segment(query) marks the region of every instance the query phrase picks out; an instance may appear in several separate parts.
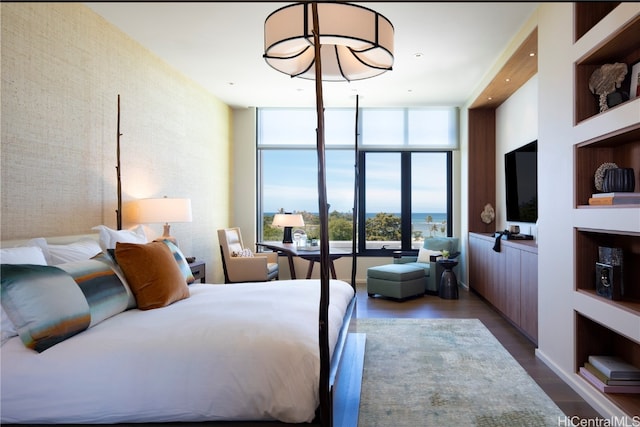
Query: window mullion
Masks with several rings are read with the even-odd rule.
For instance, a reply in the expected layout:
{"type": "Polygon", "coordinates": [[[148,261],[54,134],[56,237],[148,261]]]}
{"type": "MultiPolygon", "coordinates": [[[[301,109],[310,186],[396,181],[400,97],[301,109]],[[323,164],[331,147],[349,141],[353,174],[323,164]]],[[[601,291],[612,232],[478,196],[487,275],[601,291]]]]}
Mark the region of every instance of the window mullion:
{"type": "Polygon", "coordinates": [[[358,156],[359,156],[358,167],[359,168],[358,175],[358,234],[358,252],[362,254],[366,252],[366,202],[365,198],[366,190],[366,184],[365,186],[366,178],[365,174],[366,168],[366,157],[364,151],[359,151],[358,156]]]}
{"type": "Polygon", "coordinates": [[[411,249],[411,192],[411,153],[405,151],[401,153],[401,246],[402,250],[406,250],[411,249]]]}

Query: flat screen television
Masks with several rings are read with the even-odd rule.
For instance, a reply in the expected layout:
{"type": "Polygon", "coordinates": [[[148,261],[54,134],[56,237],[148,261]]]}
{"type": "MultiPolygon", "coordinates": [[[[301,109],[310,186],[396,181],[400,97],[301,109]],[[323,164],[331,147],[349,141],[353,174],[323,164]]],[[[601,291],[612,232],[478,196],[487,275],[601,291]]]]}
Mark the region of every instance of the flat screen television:
{"type": "Polygon", "coordinates": [[[506,207],[507,221],[517,222],[536,223],[538,216],[537,176],[537,140],[536,140],[505,154],[506,192],[506,207]]]}

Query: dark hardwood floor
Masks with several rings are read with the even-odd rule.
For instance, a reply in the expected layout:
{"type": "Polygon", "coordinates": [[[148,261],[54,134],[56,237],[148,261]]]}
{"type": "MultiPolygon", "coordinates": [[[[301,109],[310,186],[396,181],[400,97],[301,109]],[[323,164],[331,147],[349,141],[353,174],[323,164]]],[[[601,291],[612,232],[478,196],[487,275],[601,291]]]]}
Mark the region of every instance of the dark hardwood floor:
{"type": "Polygon", "coordinates": [[[355,318],[372,318],[477,318],[483,323],[528,373],[552,399],[565,414],[586,419],[598,418],[599,414],[549,368],[535,356],[535,345],[506,320],[493,308],[474,292],[460,289],[458,300],[448,300],[429,295],[400,302],[389,299],[367,296],[365,286],[358,286],[357,294],[358,295],[355,318]]]}

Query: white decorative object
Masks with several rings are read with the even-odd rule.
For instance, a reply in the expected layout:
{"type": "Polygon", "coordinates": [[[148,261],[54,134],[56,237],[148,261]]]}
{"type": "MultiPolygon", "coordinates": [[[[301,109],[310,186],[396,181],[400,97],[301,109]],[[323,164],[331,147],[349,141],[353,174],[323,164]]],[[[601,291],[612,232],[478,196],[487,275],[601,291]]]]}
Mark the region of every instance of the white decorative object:
{"type": "Polygon", "coordinates": [[[489,203],[484,206],[484,210],[482,211],[481,216],[482,221],[486,224],[490,224],[495,218],[495,211],[491,204],[489,203]]]}

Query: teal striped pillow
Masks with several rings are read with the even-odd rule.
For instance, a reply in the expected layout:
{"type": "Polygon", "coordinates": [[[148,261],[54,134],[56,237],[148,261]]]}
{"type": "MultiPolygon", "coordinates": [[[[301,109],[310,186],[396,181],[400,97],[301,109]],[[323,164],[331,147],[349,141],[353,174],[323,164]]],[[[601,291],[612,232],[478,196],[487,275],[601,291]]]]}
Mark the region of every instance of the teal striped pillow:
{"type": "Polygon", "coordinates": [[[26,265],[1,264],[0,269],[0,293],[1,303],[7,314],[16,327],[19,335],[25,346],[40,352],[81,332],[89,327],[91,320],[90,308],[86,298],[71,276],[57,267],[24,264],[26,265]]]}
{"type": "Polygon", "coordinates": [[[184,277],[187,284],[194,283],[195,279],[189,266],[184,255],[176,245],[170,241],[165,239],[163,241],[170,249],[173,256],[176,261],[181,272],[184,277]]]}
{"type": "Polygon", "coordinates": [[[127,290],[113,269],[107,264],[98,260],[85,260],[50,266],[1,264],[0,296],[1,303],[8,316],[15,325],[21,339],[28,348],[41,352],[127,309],[129,298],[127,290]]]}
{"type": "Polygon", "coordinates": [[[90,309],[91,321],[90,327],[94,326],[107,318],[120,313],[127,309],[129,297],[126,288],[114,270],[107,264],[98,260],[93,259],[73,262],[57,265],[59,268],[69,273],[78,285],[85,297],[90,309]]]}

